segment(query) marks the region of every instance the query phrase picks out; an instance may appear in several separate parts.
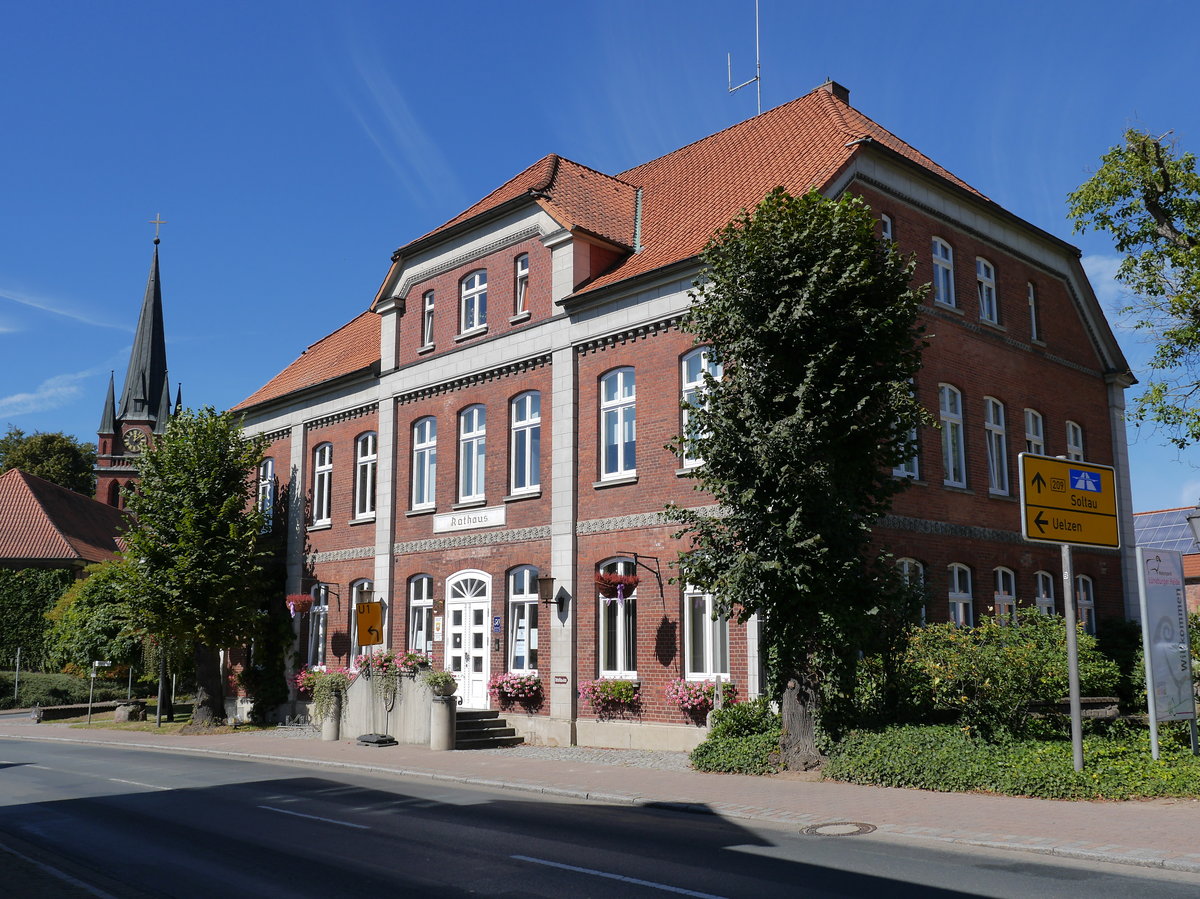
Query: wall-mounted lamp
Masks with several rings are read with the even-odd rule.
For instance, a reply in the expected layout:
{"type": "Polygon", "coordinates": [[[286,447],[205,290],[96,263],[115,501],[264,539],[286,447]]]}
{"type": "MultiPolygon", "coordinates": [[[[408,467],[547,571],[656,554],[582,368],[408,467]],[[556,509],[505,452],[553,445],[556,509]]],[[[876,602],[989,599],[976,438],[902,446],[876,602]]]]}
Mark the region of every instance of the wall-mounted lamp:
{"type": "Polygon", "coordinates": [[[559,611],[563,611],[569,596],[566,590],[560,590],[555,595],[555,578],[549,575],[540,574],[537,578],[537,587],[540,604],[553,604],[557,606],[559,611]]]}

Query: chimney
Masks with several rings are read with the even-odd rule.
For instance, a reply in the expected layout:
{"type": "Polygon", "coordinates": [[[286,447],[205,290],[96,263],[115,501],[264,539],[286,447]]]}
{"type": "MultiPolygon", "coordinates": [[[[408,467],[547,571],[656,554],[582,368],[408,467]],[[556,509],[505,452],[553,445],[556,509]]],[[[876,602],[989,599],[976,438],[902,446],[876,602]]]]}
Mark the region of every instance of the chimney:
{"type": "Polygon", "coordinates": [[[850,93],[848,88],[830,79],[820,86],[819,88],[829,93],[848,106],[850,105],[849,97],[850,93]]]}

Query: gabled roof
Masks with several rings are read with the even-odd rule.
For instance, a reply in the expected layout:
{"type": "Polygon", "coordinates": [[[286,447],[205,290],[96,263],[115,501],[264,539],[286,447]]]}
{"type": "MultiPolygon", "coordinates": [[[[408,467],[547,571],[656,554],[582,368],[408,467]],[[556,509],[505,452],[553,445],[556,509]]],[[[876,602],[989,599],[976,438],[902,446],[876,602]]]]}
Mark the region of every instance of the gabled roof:
{"type": "Polygon", "coordinates": [[[11,565],[63,567],[111,560],[124,546],[118,535],[126,526],[127,516],[122,511],[17,469],[12,469],[0,476],[0,565],[11,565]]]}
{"type": "Polygon", "coordinates": [[[305,349],[295,361],[249,397],[233,407],[233,411],[244,409],[270,401],[301,389],[315,386],[328,381],[366,369],[379,361],[380,316],[365,311],[346,325],[305,349]]]}
{"type": "Polygon", "coordinates": [[[568,230],[582,229],[628,249],[633,249],[636,203],[636,188],[630,184],[554,154],[542,158],[469,208],[434,230],[400,248],[397,253],[402,256],[435,238],[478,216],[521,198],[536,202],[568,230]]]}

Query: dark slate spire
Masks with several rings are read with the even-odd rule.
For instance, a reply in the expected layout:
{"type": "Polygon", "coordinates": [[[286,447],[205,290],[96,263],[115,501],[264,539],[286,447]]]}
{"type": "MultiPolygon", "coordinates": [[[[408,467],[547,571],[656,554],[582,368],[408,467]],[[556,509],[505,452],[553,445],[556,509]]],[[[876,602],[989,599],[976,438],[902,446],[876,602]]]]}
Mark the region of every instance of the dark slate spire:
{"type": "Polygon", "coordinates": [[[166,388],[166,359],[161,290],[159,276],[158,238],[156,238],[153,259],[117,415],[121,421],[154,421],[160,400],[166,388]]]}
{"type": "Polygon", "coordinates": [[[171,400],[169,388],[169,382],[164,375],[164,379],[161,397],[158,406],[153,432],[160,435],[165,433],[168,420],[171,416],[171,400]]]}
{"type": "Polygon", "coordinates": [[[115,417],[115,390],[114,377],[111,371],[107,395],[100,425],[98,430],[98,434],[115,434],[116,430],[115,417]]]}
{"type": "Polygon", "coordinates": [[[177,383],[177,391],[173,415],[179,415],[183,410],[182,402],[181,383],[177,383]]]}

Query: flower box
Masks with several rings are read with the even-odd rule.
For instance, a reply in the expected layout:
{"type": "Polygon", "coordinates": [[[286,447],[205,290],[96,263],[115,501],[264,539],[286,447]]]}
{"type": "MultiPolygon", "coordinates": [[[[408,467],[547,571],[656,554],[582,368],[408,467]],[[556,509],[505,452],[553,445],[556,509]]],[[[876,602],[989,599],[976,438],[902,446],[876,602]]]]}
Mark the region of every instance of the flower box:
{"type": "Polygon", "coordinates": [[[628,597],[637,587],[640,579],[635,575],[626,575],[602,573],[596,576],[596,586],[600,595],[606,598],[614,598],[623,599],[628,597]]]}

